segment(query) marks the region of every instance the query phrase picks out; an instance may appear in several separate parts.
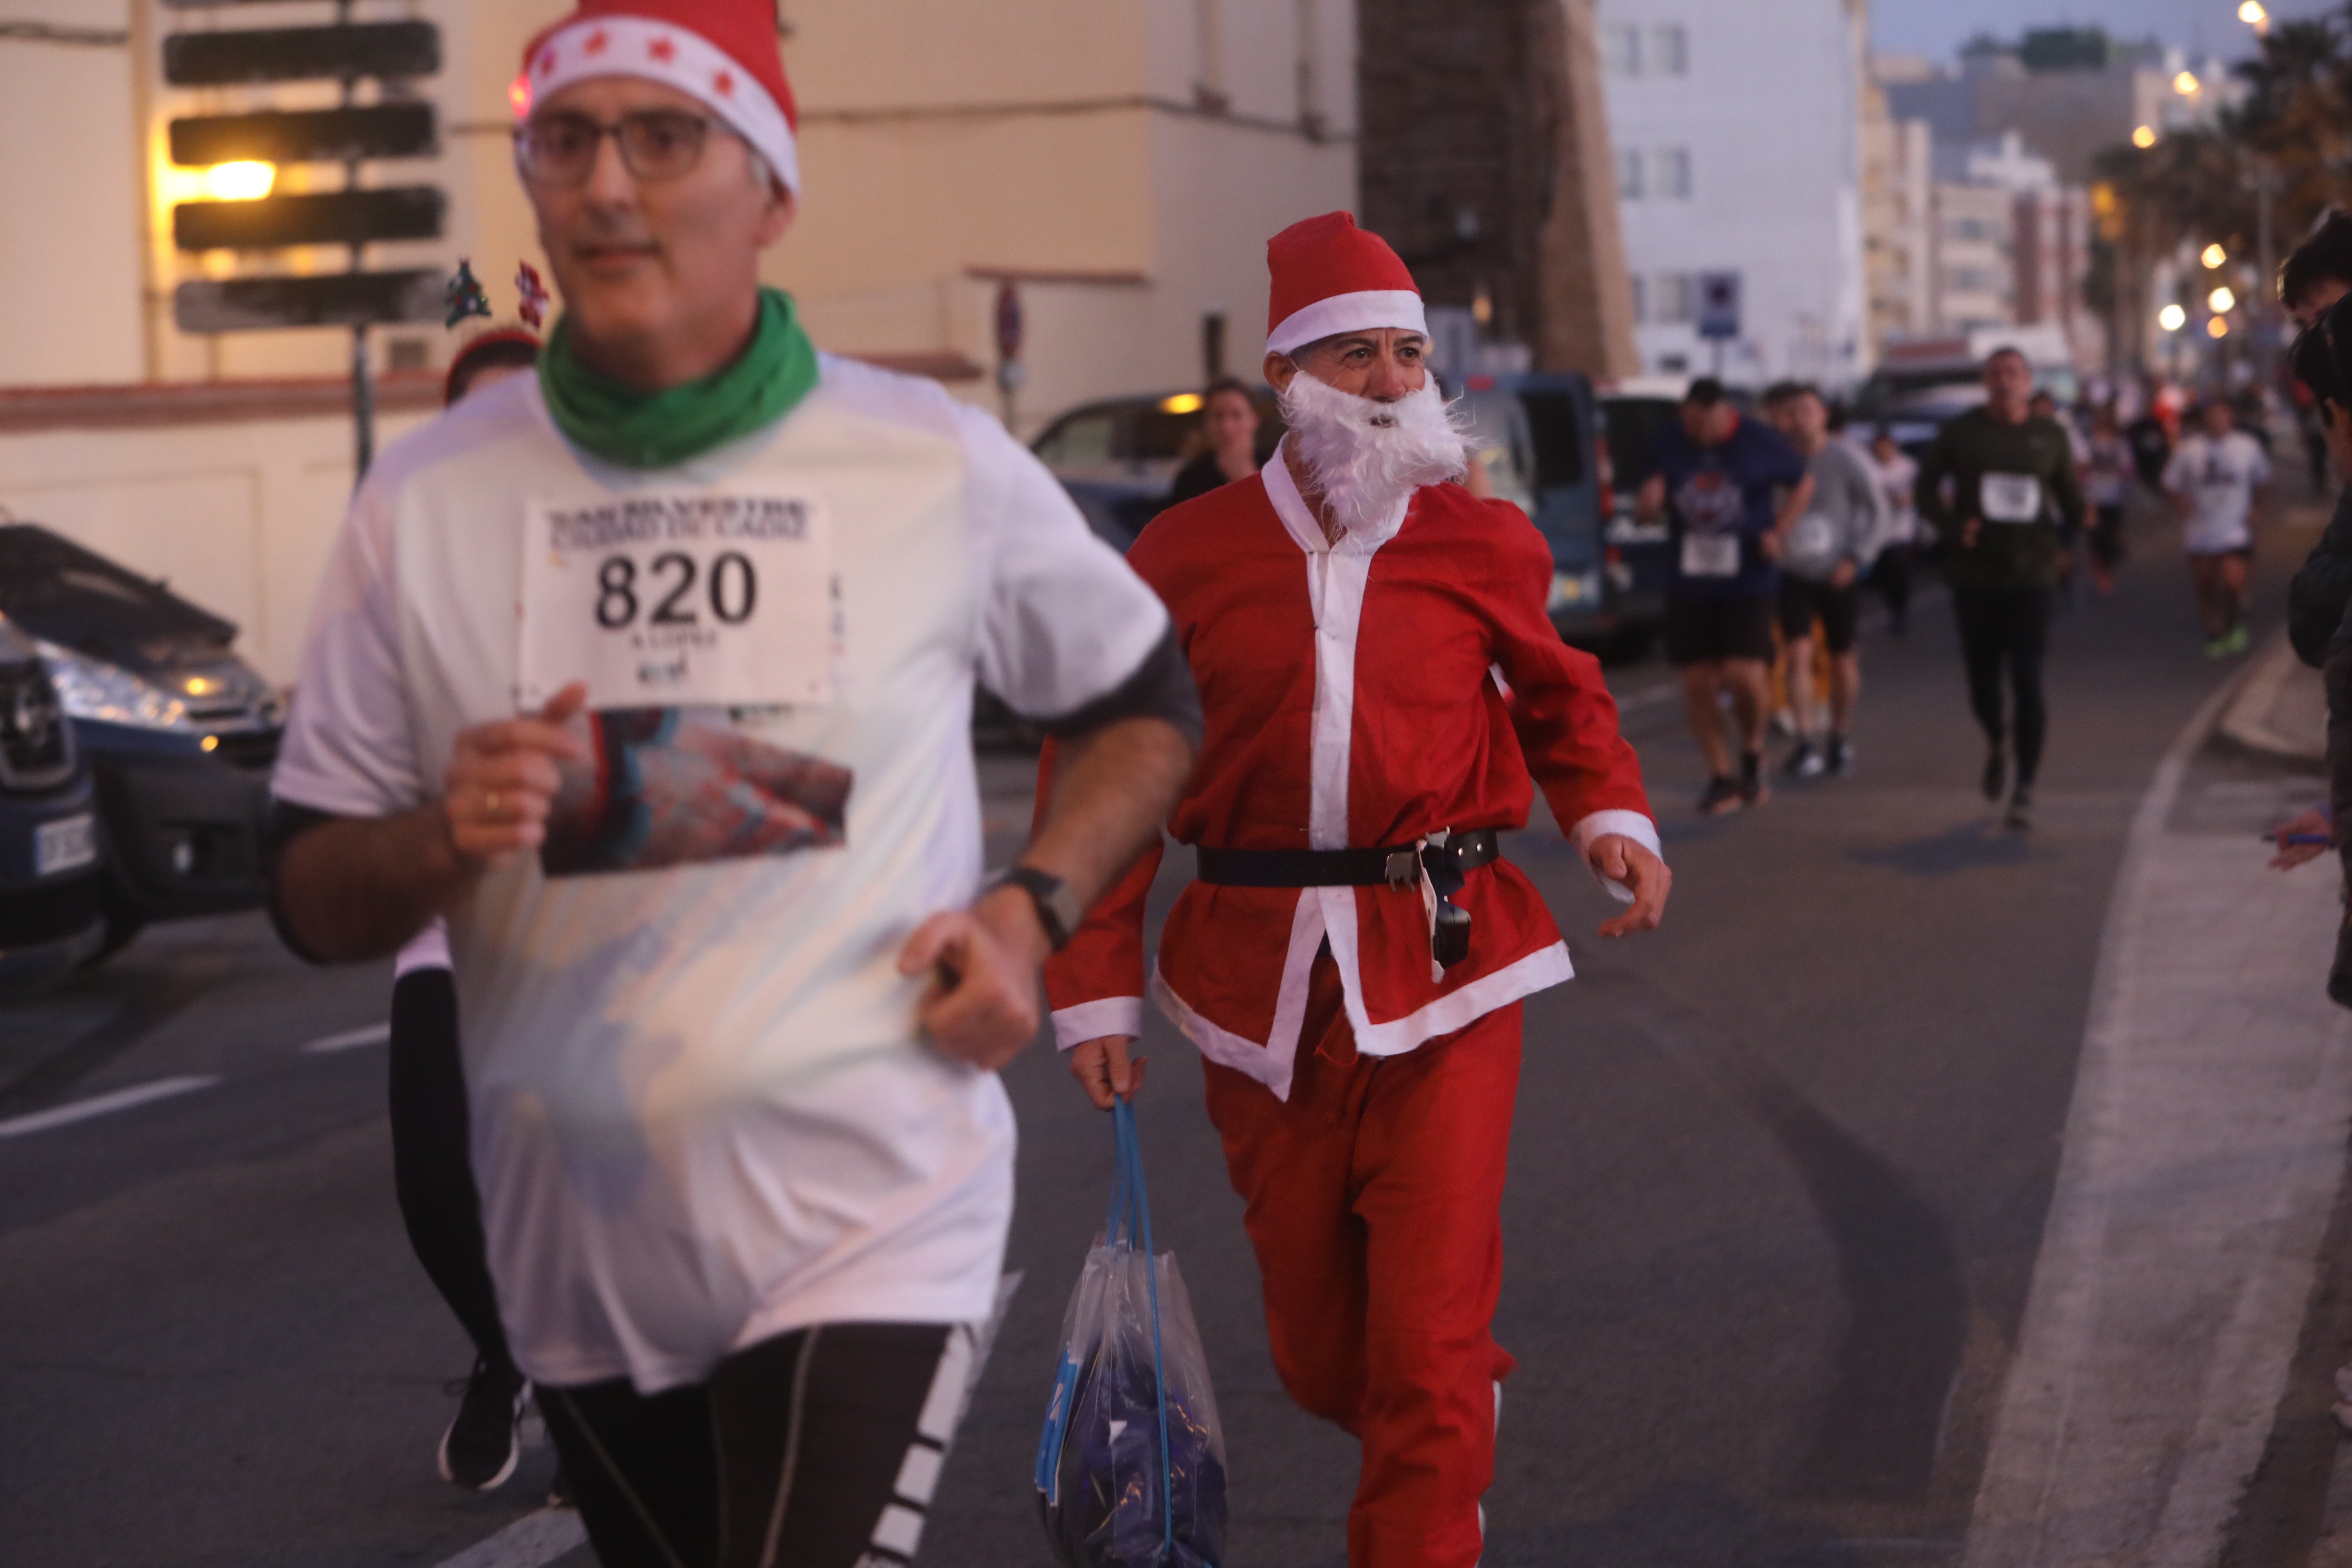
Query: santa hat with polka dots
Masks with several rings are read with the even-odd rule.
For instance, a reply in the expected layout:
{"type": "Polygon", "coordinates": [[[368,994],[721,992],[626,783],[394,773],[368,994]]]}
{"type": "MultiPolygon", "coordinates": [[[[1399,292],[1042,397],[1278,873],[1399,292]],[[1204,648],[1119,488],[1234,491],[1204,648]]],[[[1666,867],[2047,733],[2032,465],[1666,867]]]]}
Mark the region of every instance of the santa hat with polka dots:
{"type": "Polygon", "coordinates": [[[1391,327],[1427,333],[1423,299],[1406,265],[1381,237],[1360,229],[1349,212],[1337,211],[1299,221],[1268,241],[1267,258],[1271,279],[1267,350],[1287,354],[1299,347],[1339,333],[1391,327]]]}
{"type": "Polygon", "coordinates": [[[582,0],[575,14],[537,36],[526,48],[522,71],[511,94],[518,119],[527,117],[534,105],[577,81],[614,75],[640,78],[670,86],[698,100],[764,159],[782,184],[797,194],[800,184],[796,151],[796,107],[784,72],[779,44],[775,0],[582,0]]]}

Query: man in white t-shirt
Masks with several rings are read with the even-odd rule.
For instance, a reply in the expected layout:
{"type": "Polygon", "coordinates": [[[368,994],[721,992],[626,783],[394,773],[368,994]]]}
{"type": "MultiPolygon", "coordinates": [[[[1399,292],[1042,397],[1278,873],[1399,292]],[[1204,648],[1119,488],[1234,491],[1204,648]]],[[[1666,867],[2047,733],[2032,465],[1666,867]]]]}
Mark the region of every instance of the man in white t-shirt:
{"type": "Polygon", "coordinates": [[[474,1164],[504,1331],[540,1402],[603,1562],[836,1568],[910,1558],[996,1293],[1012,1199],[1013,1124],[994,1072],[1037,1031],[1041,961],[1156,832],[1190,766],[1200,707],[1164,611],[1035,460],[990,417],[925,383],[818,354],[757,263],[792,225],[800,178],[771,0],[584,0],[580,13],[531,41],[517,87],[517,162],[564,306],[532,378],[491,387],[386,452],[359,491],[320,591],[277,784],[273,908],[290,943],[326,962],[383,956],[446,915],[460,994],[474,1164]],[[1063,765],[1022,863],[985,893],[970,714],[974,677],[1065,741],[1063,765]]]}
{"type": "Polygon", "coordinates": [[[2266,500],[2273,474],[2266,453],[2255,437],[2234,427],[2234,415],[2226,399],[2217,395],[2206,400],[2198,416],[2198,427],[2183,437],[2164,469],[2163,489],[2184,525],[2184,536],[2209,658],[2223,658],[2247,651],[2248,635],[2243,617],[2252,511],[2266,500]]]}

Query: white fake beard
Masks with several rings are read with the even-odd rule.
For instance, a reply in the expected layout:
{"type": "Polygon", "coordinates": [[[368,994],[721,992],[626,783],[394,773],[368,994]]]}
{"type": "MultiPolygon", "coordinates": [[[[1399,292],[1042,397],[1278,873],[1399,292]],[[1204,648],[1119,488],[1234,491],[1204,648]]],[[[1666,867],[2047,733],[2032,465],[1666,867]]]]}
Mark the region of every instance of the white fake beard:
{"type": "Polygon", "coordinates": [[[1383,403],[1335,389],[1302,369],[1277,398],[1291,439],[1314,479],[1314,495],[1325,501],[1337,522],[1350,530],[1378,523],[1414,489],[1457,477],[1466,469],[1469,445],[1454,406],[1445,401],[1433,377],[1419,390],[1394,403],[1383,403]]]}

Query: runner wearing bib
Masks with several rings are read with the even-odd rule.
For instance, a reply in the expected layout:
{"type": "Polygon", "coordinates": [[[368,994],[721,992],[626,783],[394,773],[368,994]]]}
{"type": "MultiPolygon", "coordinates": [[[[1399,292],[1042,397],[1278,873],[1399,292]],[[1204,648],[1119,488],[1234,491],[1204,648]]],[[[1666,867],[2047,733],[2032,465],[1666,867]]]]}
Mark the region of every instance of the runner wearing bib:
{"type": "Polygon", "coordinates": [[[1855,765],[1849,731],[1861,685],[1858,635],[1864,578],[1886,531],[1885,504],[1879,481],[1861,451],[1831,433],[1826,401],[1811,384],[1784,383],[1767,391],[1766,414],[1806,461],[1813,485],[1811,505],[1788,533],[1782,551],[1780,619],[1786,652],[1789,697],[1798,737],[1784,769],[1791,777],[1814,777],[1826,771],[1843,777],[1855,765]],[[1823,744],[1814,743],[1813,638],[1817,622],[1830,662],[1830,730],[1823,744]]]}
{"type": "Polygon", "coordinates": [[[2198,414],[2198,427],[2183,437],[2163,474],[2166,496],[2182,520],[2184,541],[2208,658],[2224,658],[2246,652],[2249,637],[2243,616],[2253,510],[2266,502],[2273,474],[2269,459],[2257,438],[2236,428],[2234,413],[2224,397],[2209,397],[2198,414]]]}
{"type": "Polygon", "coordinates": [[[1998,803],[2007,795],[2006,825],[2020,831],[2031,826],[2032,796],[2048,725],[2042,676],[2048,626],[2063,563],[2062,534],[2079,531],[2084,506],[2066,433],[2053,420],[2029,416],[2032,374],[2021,353],[2003,348],[1988,358],[1982,370],[1988,403],[1951,420],[1939,432],[1920,468],[1917,496],[1920,511],[1945,541],[1944,571],[1952,594],[1971,707],[1989,744],[1980,783],[1987,799],[1998,803]],[[2013,721],[2004,710],[2003,673],[2013,700],[2013,721]]]}
{"type": "Polygon", "coordinates": [[[1759,804],[1767,797],[1762,762],[1779,578],[1775,563],[1790,531],[1810,508],[1813,484],[1803,458],[1769,425],[1740,416],[1717,380],[1694,381],[1681,404],[1680,422],[1660,430],[1654,454],[1654,473],[1637,495],[1637,515],[1644,522],[1669,520],[1670,543],[1664,637],[1666,656],[1681,670],[1687,719],[1711,777],[1696,805],[1703,814],[1719,815],[1759,804]],[[1730,694],[1741,747],[1736,774],[1721,705],[1724,693],[1730,694]]]}
{"type": "Polygon", "coordinates": [[[504,1335],[539,1395],[596,1552],[604,1563],[830,1568],[909,1558],[995,1302],[1012,1196],[1013,1121],[994,1074],[1036,1031],[1042,958],[1155,832],[1189,768],[1198,701],[1159,601],[1087,528],[1058,484],[990,417],[927,384],[817,353],[784,296],[759,288],[759,252],[790,228],[799,185],[791,108],[770,0],[593,0],[531,44],[517,88],[517,160],[563,305],[535,377],[490,387],[386,452],[361,487],[320,590],[277,784],[274,908],[291,942],[329,962],[385,955],[446,915],[464,1021],[472,1152],[504,1335]],[[981,814],[969,733],[974,677],[1065,740],[1066,763],[1016,872],[981,892],[981,814]]]}

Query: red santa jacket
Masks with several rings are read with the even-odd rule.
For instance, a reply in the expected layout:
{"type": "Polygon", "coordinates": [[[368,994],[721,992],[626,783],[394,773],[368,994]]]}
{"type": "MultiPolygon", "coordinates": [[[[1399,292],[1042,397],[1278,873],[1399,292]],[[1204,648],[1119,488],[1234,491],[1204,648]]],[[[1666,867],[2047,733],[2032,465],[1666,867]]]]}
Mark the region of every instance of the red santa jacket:
{"type": "MultiPolygon", "coordinates": [[[[1419,489],[1380,526],[1357,529],[1329,546],[1278,453],[1261,473],[1163,512],[1139,538],[1128,559],[1166,602],[1202,693],[1206,723],[1201,758],[1167,827],[1179,843],[1249,850],[1327,849],[1404,845],[1442,830],[1523,827],[1531,804],[1531,772],[1579,851],[1607,832],[1659,847],[1636,760],[1593,658],[1564,646],[1546,616],[1553,566],[1549,546],[1518,509],[1446,484],[1419,489]]],[[[1396,1055],[1572,974],[1565,942],[1528,877],[1503,859],[1473,870],[1454,900],[1474,919],[1469,959],[1435,974],[1422,891],[1379,887],[1255,889],[1191,883],[1165,922],[1152,993],[1161,1007],[1207,1057],[1253,1076],[1286,1099],[1314,958],[1329,942],[1360,1051],[1396,1055]]],[[[1155,847],[1105,899],[1045,973],[1060,1044],[1139,1031],[1144,988],[1143,912],[1162,852],[1155,847]]]]}

